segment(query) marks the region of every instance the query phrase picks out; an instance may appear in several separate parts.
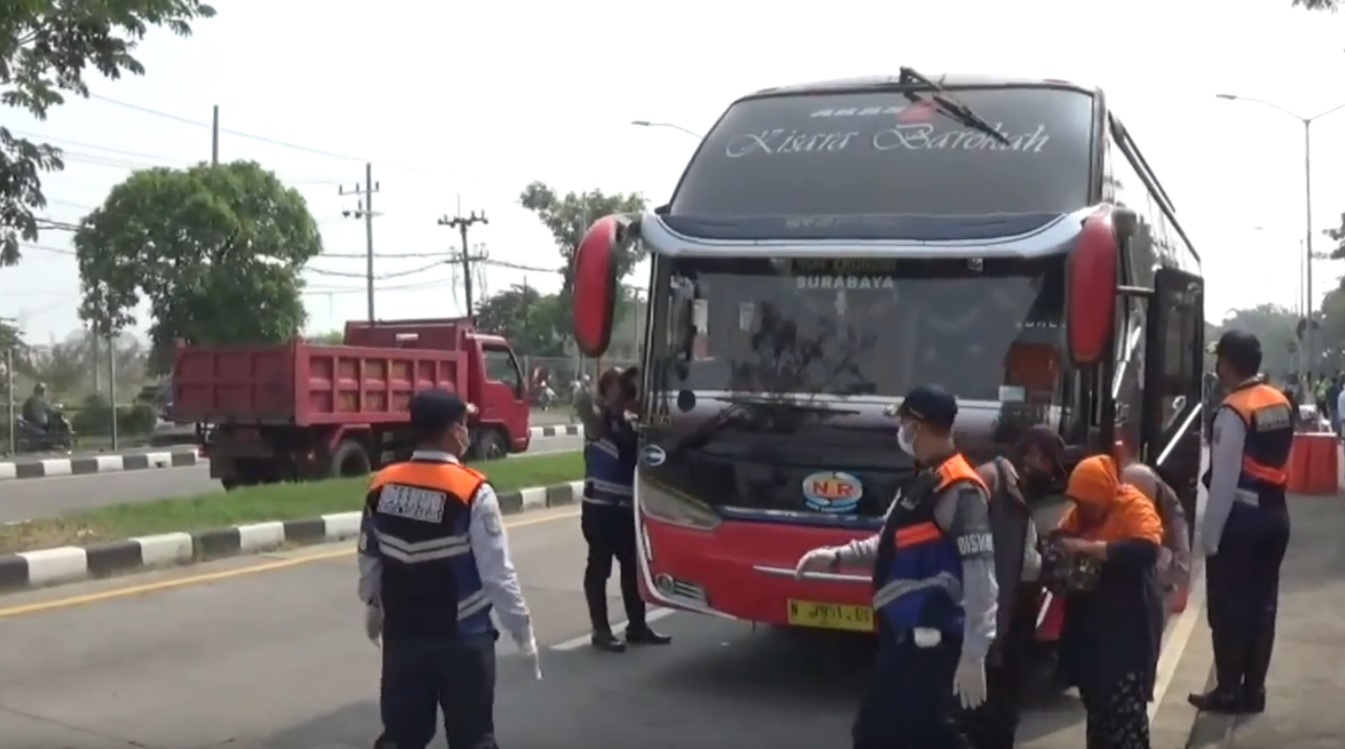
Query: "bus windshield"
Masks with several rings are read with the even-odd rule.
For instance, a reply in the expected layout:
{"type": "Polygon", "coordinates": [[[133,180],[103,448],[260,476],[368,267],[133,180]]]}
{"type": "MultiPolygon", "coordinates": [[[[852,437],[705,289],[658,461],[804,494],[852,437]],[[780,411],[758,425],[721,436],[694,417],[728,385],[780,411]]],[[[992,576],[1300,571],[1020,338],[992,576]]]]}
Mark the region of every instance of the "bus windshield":
{"type": "Polygon", "coordinates": [[[938,383],[963,400],[1052,403],[1058,387],[1061,358],[1058,345],[1064,302],[1064,256],[1039,259],[973,260],[851,259],[681,258],[670,261],[670,301],[663,306],[669,366],[663,367],[662,385],[669,390],[835,396],[900,396],[917,383],[938,383]]]}
{"type": "Polygon", "coordinates": [[[1003,87],[955,89],[948,92],[1002,134],[1007,143],[937,112],[925,98],[914,104],[902,92],[873,92],[781,95],[745,99],[732,105],[712,130],[688,166],[671,204],[671,215],[702,217],[909,214],[940,216],[1016,213],[1067,213],[1087,205],[1095,149],[1093,96],[1063,87],[1003,87]]]}

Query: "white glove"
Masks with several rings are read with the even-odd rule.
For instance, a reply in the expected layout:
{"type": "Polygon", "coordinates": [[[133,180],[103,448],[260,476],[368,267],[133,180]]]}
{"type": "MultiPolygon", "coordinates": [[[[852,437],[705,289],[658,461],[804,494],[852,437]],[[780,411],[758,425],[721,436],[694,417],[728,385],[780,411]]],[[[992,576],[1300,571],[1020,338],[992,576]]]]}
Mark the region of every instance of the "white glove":
{"type": "Polygon", "coordinates": [[[822,547],[807,552],[799,560],[795,569],[795,577],[801,580],[806,572],[821,572],[831,570],[837,561],[837,551],[830,547],[822,547]]]}
{"type": "Polygon", "coordinates": [[[987,689],[984,658],[970,656],[964,653],[958,662],[953,681],[953,693],[959,697],[960,703],[964,710],[973,710],[981,706],[986,701],[987,689]]]}
{"type": "Polygon", "coordinates": [[[368,639],[378,646],[383,630],[384,617],[380,606],[366,604],[365,617],[365,632],[368,639]]]}
{"type": "Polygon", "coordinates": [[[510,633],[521,655],[531,660],[535,679],[542,680],[542,674],[538,649],[534,633],[530,627],[524,631],[516,633],[510,633]]]}

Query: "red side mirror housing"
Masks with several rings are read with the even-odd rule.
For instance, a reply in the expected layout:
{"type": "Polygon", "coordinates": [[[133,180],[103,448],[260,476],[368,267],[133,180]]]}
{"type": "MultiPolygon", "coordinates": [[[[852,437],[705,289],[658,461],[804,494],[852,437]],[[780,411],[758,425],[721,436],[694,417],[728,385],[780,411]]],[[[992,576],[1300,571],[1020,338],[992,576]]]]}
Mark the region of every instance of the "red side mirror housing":
{"type": "Polygon", "coordinates": [[[624,249],[629,231],[629,224],[622,216],[610,215],[597,220],[588,230],[576,249],[573,259],[573,316],[575,340],[579,351],[585,356],[597,358],[605,354],[610,344],[618,289],[618,253],[624,249]]]}
{"type": "Polygon", "coordinates": [[[1119,247],[1111,206],[1106,206],[1085,219],[1075,248],[1069,256],[1067,269],[1066,336],[1070,361],[1077,367],[1090,367],[1109,355],[1114,331],[1118,295],[1119,247]]]}

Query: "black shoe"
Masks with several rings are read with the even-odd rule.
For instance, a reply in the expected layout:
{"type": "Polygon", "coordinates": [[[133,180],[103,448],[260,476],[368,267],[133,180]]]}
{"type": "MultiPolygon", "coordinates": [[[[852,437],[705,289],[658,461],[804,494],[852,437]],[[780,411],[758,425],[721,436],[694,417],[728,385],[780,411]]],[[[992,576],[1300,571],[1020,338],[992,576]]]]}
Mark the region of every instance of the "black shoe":
{"type": "Polygon", "coordinates": [[[1243,695],[1239,691],[1217,688],[1202,694],[1188,694],[1188,702],[1199,711],[1212,713],[1230,715],[1242,714],[1244,707],[1243,695]]]}
{"type": "Polygon", "coordinates": [[[623,653],[626,649],[626,644],[609,631],[598,631],[593,633],[591,639],[591,643],[594,648],[605,652],[618,653],[623,653]]]}
{"type": "Polygon", "coordinates": [[[636,628],[628,627],[625,633],[626,642],[631,645],[669,645],[672,641],[671,637],[657,632],[647,626],[636,628]]]}
{"type": "Polygon", "coordinates": [[[1266,708],[1266,692],[1264,688],[1244,690],[1243,701],[1244,712],[1248,714],[1260,714],[1265,712],[1266,708]]]}

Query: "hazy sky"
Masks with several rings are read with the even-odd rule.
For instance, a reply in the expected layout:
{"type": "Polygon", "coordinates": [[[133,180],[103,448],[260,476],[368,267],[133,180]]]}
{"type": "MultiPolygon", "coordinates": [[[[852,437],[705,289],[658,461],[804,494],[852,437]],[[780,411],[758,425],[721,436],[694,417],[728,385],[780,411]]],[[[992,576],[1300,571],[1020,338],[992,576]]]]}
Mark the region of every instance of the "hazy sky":
{"type": "MultiPolygon", "coordinates": [[[[631,119],[665,121],[703,132],[735,96],[769,85],[894,71],[904,64],[929,72],[983,72],[1065,78],[1101,85],[1172,196],[1183,224],[1206,261],[1210,317],[1232,306],[1297,299],[1297,250],[1304,228],[1302,125],[1263,105],[1214,99],[1222,91],[1263,98],[1305,115],[1345,104],[1345,18],[1290,9],[1287,0],[1135,0],[1122,4],[1089,0],[992,0],[897,4],[836,0],[820,5],[690,0],[675,6],[611,0],[574,0],[564,3],[428,3],[421,0],[215,0],[219,15],[186,41],[156,32],[141,48],[147,76],[118,82],[93,81],[94,93],[131,106],[98,99],[71,102],[40,123],[6,111],[7,126],[67,148],[68,169],[45,180],[49,218],[75,222],[136,167],[189,164],[209,157],[211,106],[222,107],[221,159],[256,159],[303,192],[323,231],[328,255],[313,262],[307,301],[313,331],[365,314],[363,274],[364,224],[340,216],[355,203],[337,192],[362,180],[367,159],[377,179],[375,241],[379,259],[378,317],[441,316],[461,313],[460,278],[445,266],[429,268],[459,237],[434,219],[457,208],[486,211],[491,221],[470,236],[497,260],[551,268],[560,264],[549,234],[514,202],[523,185],[536,178],[567,189],[640,190],[654,201],[666,198],[696,142],[677,130],[632,127],[631,119]]],[[[78,277],[67,234],[49,231],[16,268],[0,269],[0,316],[18,317],[33,338],[62,337],[77,327],[78,277]]],[[[1326,166],[1345,162],[1345,110],[1314,125],[1315,228],[1335,226],[1345,206],[1345,175],[1326,166]]],[[[524,281],[552,291],[559,277],[491,268],[487,292],[524,281]]],[[[1344,272],[1340,263],[1316,263],[1318,297],[1344,272]]]]}

